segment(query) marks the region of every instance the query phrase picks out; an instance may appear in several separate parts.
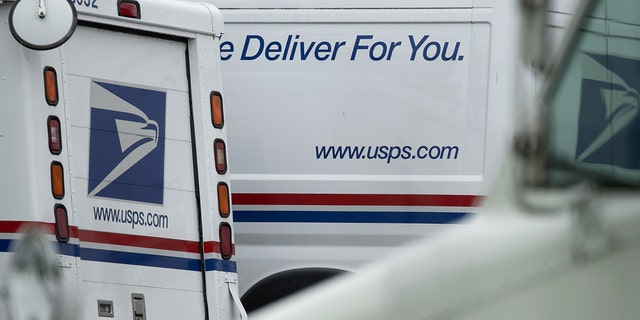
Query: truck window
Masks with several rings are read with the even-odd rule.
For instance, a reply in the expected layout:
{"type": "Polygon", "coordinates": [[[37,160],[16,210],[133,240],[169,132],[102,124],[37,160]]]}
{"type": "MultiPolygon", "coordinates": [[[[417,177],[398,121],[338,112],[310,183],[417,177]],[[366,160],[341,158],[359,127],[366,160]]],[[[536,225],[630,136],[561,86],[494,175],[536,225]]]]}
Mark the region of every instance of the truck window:
{"type": "Polygon", "coordinates": [[[561,75],[549,97],[547,119],[548,128],[547,135],[548,150],[547,161],[550,169],[547,173],[547,181],[553,185],[565,185],[587,180],[602,184],[620,186],[638,186],[640,182],[640,150],[636,147],[640,132],[639,104],[640,78],[640,28],[637,17],[640,12],[640,4],[634,1],[616,0],[601,0],[594,4],[591,15],[582,22],[578,38],[566,59],[561,65],[561,75]]]}

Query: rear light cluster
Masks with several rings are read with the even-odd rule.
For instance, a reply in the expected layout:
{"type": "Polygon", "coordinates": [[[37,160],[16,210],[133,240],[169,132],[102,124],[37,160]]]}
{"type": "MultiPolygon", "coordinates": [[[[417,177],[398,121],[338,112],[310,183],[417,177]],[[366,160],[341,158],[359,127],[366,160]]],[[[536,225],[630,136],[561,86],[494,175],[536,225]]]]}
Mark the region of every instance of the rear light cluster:
{"type": "Polygon", "coordinates": [[[141,17],[140,5],[137,1],[127,0],[120,0],[118,3],[118,15],[124,17],[138,19],[142,18],[141,17]]]}
{"type": "MultiPolygon", "coordinates": [[[[213,127],[219,129],[223,128],[224,124],[223,102],[221,93],[213,90],[210,95],[210,102],[211,120],[213,127]]],[[[219,226],[219,237],[220,241],[221,255],[224,260],[230,260],[233,254],[232,231],[230,223],[222,222],[219,226]]],[[[219,215],[223,218],[229,218],[231,211],[229,186],[224,182],[219,182],[217,186],[217,198],[219,215]]],[[[226,145],[223,139],[215,139],[213,145],[215,168],[216,172],[220,175],[227,173],[226,145]]]]}
{"type": "MultiPolygon", "coordinates": [[[[62,140],[61,123],[58,117],[52,115],[47,118],[48,145],[51,155],[57,156],[61,154],[63,145],[62,140]]],[[[59,101],[57,81],[57,71],[52,67],[46,66],[43,73],[44,91],[45,100],[49,106],[56,107],[59,101]]],[[[65,196],[64,171],[63,164],[59,161],[53,160],[50,165],[50,172],[51,192],[54,199],[58,200],[62,200],[65,196]]],[[[56,203],[54,207],[55,231],[56,237],[59,242],[68,242],[70,236],[67,209],[62,203],[56,203]]]]}
{"type": "Polygon", "coordinates": [[[232,233],[230,224],[225,222],[221,222],[219,229],[219,233],[221,248],[221,255],[224,260],[229,260],[232,256],[233,252],[232,247],[232,233]]]}

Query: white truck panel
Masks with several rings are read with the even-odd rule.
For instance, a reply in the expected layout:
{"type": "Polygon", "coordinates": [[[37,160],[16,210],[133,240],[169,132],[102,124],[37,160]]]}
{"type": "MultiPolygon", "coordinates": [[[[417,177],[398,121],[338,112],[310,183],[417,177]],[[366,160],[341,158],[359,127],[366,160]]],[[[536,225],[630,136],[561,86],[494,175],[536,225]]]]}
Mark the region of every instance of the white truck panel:
{"type": "Polygon", "coordinates": [[[221,61],[225,84],[231,170],[241,293],[245,293],[291,271],[313,268],[355,271],[364,263],[382,258],[399,246],[422,236],[435,236],[472,212],[490,189],[506,150],[510,111],[505,107],[515,93],[507,89],[515,71],[514,54],[508,35],[515,24],[504,5],[493,1],[473,2],[469,1],[416,3],[409,1],[393,3],[351,1],[347,3],[282,1],[265,3],[254,1],[213,1],[225,15],[225,33],[221,40],[221,61]]]}
{"type": "MultiPolygon", "coordinates": [[[[223,30],[220,12],[213,5],[183,1],[144,1],[136,3],[141,19],[118,17],[118,0],[70,1],[77,10],[79,23],[71,37],[61,46],[43,51],[28,50],[13,39],[7,23],[0,25],[0,43],[3,53],[0,63],[0,108],[8,113],[0,119],[0,147],[5,151],[1,166],[0,198],[5,206],[0,218],[0,266],[3,276],[0,285],[10,281],[11,244],[22,237],[23,225],[32,224],[44,227],[46,240],[57,244],[58,267],[75,292],[60,288],[64,300],[78,294],[78,299],[68,311],[79,319],[96,318],[103,311],[114,311],[112,316],[119,319],[137,319],[132,310],[140,307],[144,295],[145,319],[226,319],[243,315],[242,307],[233,301],[237,291],[235,253],[223,257],[219,226],[227,223],[234,231],[232,217],[221,217],[217,208],[216,188],[219,182],[229,183],[229,173],[216,173],[213,155],[213,139],[226,139],[225,128],[213,128],[208,94],[222,91],[219,58],[219,36],[223,30]],[[55,70],[58,102],[46,103],[42,75],[46,69],[55,70]],[[50,117],[59,119],[61,152],[48,150],[47,133],[58,131],[46,127],[50,117]],[[51,164],[61,164],[64,190],[60,196],[52,194],[51,164]],[[68,223],[67,239],[55,237],[59,207],[65,207],[68,223]]],[[[0,18],[6,21],[14,1],[0,1],[0,18]]],[[[6,312],[3,298],[0,302],[0,319],[6,312]]],[[[231,237],[225,244],[233,245],[231,237]]]]}

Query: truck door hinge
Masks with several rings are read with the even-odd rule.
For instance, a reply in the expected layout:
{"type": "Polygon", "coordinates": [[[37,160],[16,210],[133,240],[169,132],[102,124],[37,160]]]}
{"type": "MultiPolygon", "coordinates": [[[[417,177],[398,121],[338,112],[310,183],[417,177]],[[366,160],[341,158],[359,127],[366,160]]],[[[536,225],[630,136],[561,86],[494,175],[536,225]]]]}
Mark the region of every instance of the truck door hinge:
{"type": "Polygon", "coordinates": [[[232,276],[228,275],[225,275],[225,282],[227,283],[228,289],[233,299],[237,309],[239,311],[241,320],[247,320],[248,318],[247,314],[241,302],[238,292],[239,292],[238,287],[237,281],[237,277],[232,276]]]}

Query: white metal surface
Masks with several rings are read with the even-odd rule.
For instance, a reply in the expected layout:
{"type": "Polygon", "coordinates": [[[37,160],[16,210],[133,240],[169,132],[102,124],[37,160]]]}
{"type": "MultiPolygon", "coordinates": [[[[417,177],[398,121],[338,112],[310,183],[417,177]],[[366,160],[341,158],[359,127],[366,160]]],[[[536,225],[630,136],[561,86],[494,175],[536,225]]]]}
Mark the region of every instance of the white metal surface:
{"type": "Polygon", "coordinates": [[[213,1],[225,15],[225,33],[221,40],[222,62],[229,125],[230,153],[241,289],[243,293],[266,277],[287,270],[318,267],[354,271],[364,263],[386,257],[398,247],[422,236],[435,236],[460,217],[470,214],[489,191],[506,149],[511,109],[505,107],[514,92],[509,89],[516,48],[509,45],[514,23],[509,4],[498,1],[471,1],[415,3],[361,2],[313,4],[299,1],[273,2],[259,6],[252,2],[213,1]],[[359,148],[360,154],[334,156],[332,152],[339,148],[359,148]]]}
{"type": "MultiPolygon", "coordinates": [[[[220,13],[213,5],[183,1],[149,1],[140,3],[141,19],[118,17],[117,1],[75,1],[80,26],[62,47],[46,51],[35,51],[23,47],[13,39],[5,24],[0,35],[3,52],[0,62],[0,105],[6,112],[0,121],[0,148],[5,150],[1,165],[0,199],[3,204],[0,226],[0,270],[6,270],[11,256],[9,244],[20,237],[20,225],[35,223],[48,229],[47,240],[54,242],[54,205],[66,206],[69,223],[69,241],[57,243],[60,271],[80,298],[75,315],[82,319],[97,318],[101,301],[112,306],[111,312],[116,319],[131,319],[136,311],[144,314],[144,319],[229,319],[241,314],[232,294],[237,288],[229,284],[237,281],[235,256],[226,261],[221,255],[218,225],[223,222],[233,225],[231,218],[222,218],[218,212],[216,185],[221,181],[229,184],[229,174],[216,174],[212,150],[214,138],[226,139],[226,128],[216,130],[211,123],[209,94],[222,89],[219,60],[219,37],[223,27],[220,13]],[[53,115],[61,121],[62,153],[53,155],[47,147],[47,119],[53,115]],[[59,103],[50,106],[44,99],[43,70],[46,66],[56,69],[59,103]],[[60,200],[52,196],[49,167],[53,161],[62,163],[65,193],[60,200]]],[[[0,3],[0,15],[5,21],[13,2],[0,3]]],[[[61,289],[61,294],[75,294],[61,289]]]]}

